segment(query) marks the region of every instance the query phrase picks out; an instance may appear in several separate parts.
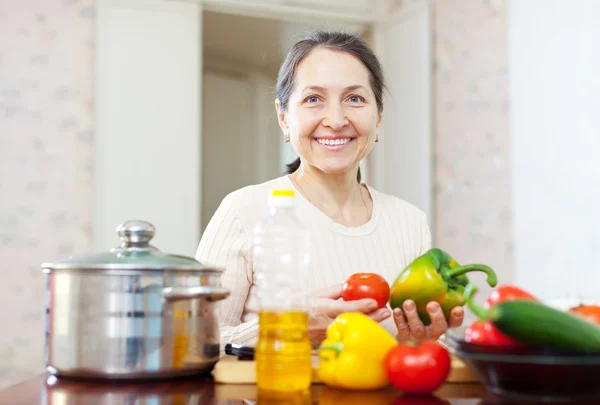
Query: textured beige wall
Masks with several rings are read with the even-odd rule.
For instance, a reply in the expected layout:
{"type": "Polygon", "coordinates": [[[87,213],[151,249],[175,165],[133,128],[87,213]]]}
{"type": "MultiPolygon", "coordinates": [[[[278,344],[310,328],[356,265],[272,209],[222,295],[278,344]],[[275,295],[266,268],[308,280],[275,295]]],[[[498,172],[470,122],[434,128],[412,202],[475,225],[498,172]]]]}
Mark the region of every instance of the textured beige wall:
{"type": "MultiPolygon", "coordinates": [[[[507,55],[507,13],[505,0],[438,0],[433,4],[435,61],[434,82],[435,196],[436,205],[435,244],[448,250],[461,262],[483,262],[493,267],[499,274],[501,282],[511,281],[513,269],[513,255],[511,243],[511,209],[509,121],[507,55]]],[[[479,275],[475,279],[484,281],[479,275]]]]}
{"type": "Polygon", "coordinates": [[[93,113],[95,1],[33,0],[22,1],[0,0],[0,259],[2,264],[0,270],[0,387],[7,386],[43,370],[45,280],[39,264],[89,250],[92,236],[94,137],[93,113]]]}

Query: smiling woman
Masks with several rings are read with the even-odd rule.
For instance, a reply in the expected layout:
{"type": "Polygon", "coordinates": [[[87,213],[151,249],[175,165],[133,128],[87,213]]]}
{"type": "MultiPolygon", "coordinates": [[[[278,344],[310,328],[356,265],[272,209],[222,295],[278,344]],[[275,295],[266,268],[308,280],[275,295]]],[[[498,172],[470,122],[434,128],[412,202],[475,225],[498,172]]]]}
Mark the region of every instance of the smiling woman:
{"type": "Polygon", "coordinates": [[[430,302],[427,308],[432,322],[427,328],[420,320],[413,301],[408,300],[392,314],[388,307],[380,308],[376,300],[368,298],[346,301],[342,300],[342,283],[352,274],[368,272],[380,274],[390,285],[401,270],[431,247],[431,237],[425,214],[419,209],[396,197],[379,192],[361,182],[359,163],[375,148],[383,110],[384,78],[380,64],[373,52],[360,38],[343,33],[317,31],[295,44],[290,50],[279,72],[275,105],[280,126],[286,141],[290,142],[299,158],[288,166],[288,174],[262,184],[245,187],[228,195],[223,201],[207,227],[198,248],[196,256],[200,262],[225,267],[221,283],[231,291],[231,296],[219,306],[222,343],[254,344],[257,340],[259,307],[252,254],[252,230],[268,213],[266,198],[271,189],[291,189],[300,196],[296,209],[297,218],[311,231],[314,249],[308,276],[312,306],[309,323],[310,336],[313,343],[322,342],[327,327],[336,316],[344,312],[362,312],[383,325],[391,333],[401,339],[438,338],[447,328],[462,324],[463,309],[457,306],[447,320],[437,302],[430,302]]]}
{"type": "MultiPolygon", "coordinates": [[[[383,109],[383,92],[385,88],[383,74],[378,60],[362,40],[339,33],[316,32],[311,38],[299,42],[290,51],[281,68],[277,84],[278,98],[276,105],[282,129],[286,132],[290,128],[283,113],[290,109],[290,98],[292,98],[292,111],[298,106],[315,109],[302,116],[287,114],[290,120],[305,119],[304,124],[309,126],[318,120],[324,109],[338,106],[340,111],[329,111],[327,122],[324,122],[324,130],[317,134],[310,134],[320,145],[329,146],[326,150],[343,150],[334,146],[349,144],[363,134],[367,135],[367,139],[363,139],[363,149],[356,148],[364,158],[373,147],[368,134],[378,127],[383,109]],[[314,67],[311,69],[301,69],[300,65],[314,67]],[[336,97],[340,101],[331,103],[336,97]],[[294,100],[294,96],[298,96],[299,100],[294,100]]],[[[306,158],[300,157],[288,166],[289,173],[295,172],[306,158]]],[[[292,141],[295,150],[300,154],[298,144],[290,138],[285,138],[292,141]]],[[[360,170],[357,168],[357,178],[360,183],[360,170]]]]}

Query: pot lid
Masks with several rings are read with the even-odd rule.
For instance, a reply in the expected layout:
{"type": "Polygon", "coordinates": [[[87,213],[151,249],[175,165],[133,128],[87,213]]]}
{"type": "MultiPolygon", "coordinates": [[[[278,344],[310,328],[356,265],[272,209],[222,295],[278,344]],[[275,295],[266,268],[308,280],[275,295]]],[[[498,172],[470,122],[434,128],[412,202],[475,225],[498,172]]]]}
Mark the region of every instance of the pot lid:
{"type": "Polygon", "coordinates": [[[149,243],[156,233],[155,227],[149,222],[140,220],[130,220],[118,226],[116,231],[121,240],[121,245],[106,252],[80,256],[73,256],[59,262],[42,264],[42,268],[51,270],[66,269],[80,269],[113,270],[117,269],[136,270],[193,270],[207,272],[221,272],[222,270],[205,266],[193,258],[185,256],[164,253],[149,243]]]}

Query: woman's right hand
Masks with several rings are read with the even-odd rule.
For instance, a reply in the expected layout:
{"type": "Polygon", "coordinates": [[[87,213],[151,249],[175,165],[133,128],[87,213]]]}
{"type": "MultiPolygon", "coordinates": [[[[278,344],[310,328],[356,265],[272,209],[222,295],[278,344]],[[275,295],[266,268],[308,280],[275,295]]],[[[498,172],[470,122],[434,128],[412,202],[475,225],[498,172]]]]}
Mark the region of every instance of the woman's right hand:
{"type": "Polygon", "coordinates": [[[346,312],[360,312],[367,315],[378,323],[390,317],[392,312],[387,308],[378,308],[377,302],[373,299],[363,299],[351,301],[345,301],[341,299],[342,284],[340,284],[318,290],[310,294],[311,308],[309,322],[309,335],[312,343],[321,343],[326,337],[326,330],[330,323],[340,314],[346,312]]]}

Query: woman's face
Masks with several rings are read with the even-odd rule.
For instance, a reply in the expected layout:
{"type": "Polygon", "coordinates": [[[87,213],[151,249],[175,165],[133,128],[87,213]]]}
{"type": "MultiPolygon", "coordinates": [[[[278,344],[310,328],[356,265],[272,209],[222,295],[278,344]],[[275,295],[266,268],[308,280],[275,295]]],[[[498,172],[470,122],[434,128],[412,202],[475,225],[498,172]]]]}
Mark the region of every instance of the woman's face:
{"type": "Polygon", "coordinates": [[[303,164],[307,164],[329,174],[341,174],[355,170],[361,161],[373,148],[380,119],[374,94],[369,82],[369,71],[357,58],[348,53],[321,48],[317,48],[310,52],[299,65],[296,70],[294,90],[290,96],[287,111],[283,112],[278,100],[276,104],[280,126],[288,137],[296,153],[302,158],[303,164]]]}

